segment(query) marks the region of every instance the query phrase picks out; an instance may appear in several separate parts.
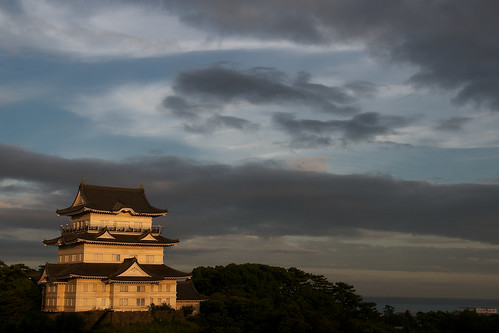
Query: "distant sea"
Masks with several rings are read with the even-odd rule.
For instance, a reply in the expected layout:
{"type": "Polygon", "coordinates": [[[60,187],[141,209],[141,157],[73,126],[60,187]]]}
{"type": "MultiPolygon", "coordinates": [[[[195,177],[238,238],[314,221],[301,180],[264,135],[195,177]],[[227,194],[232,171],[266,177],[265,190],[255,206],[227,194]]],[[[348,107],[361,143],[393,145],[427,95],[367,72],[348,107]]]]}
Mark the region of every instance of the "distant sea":
{"type": "Polygon", "coordinates": [[[378,311],[382,312],[384,307],[387,305],[391,305],[395,308],[395,312],[404,312],[408,310],[411,312],[421,312],[440,311],[449,312],[458,311],[460,307],[473,307],[494,308],[499,311],[499,300],[481,299],[465,299],[443,298],[426,298],[404,297],[364,297],[365,301],[376,303],[378,311]]]}

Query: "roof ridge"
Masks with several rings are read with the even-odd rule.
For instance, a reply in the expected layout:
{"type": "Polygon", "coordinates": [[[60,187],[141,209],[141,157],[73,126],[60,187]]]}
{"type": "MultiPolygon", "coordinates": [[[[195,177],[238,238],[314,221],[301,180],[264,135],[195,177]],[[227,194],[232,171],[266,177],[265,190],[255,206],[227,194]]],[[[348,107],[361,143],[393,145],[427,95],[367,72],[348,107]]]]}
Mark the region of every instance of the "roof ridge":
{"type": "Polygon", "coordinates": [[[100,189],[107,190],[105,189],[111,190],[130,191],[143,192],[143,187],[136,188],[122,187],[106,186],[87,184],[80,184],[81,187],[92,188],[96,189],[100,189]]]}

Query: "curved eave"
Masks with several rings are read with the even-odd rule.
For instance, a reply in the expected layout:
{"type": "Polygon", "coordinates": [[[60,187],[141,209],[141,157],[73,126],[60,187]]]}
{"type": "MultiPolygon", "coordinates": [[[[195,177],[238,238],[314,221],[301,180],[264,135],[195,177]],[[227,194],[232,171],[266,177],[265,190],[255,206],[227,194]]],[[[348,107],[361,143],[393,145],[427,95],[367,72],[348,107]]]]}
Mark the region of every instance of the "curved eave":
{"type": "Polygon", "coordinates": [[[108,279],[110,280],[105,280],[106,283],[127,283],[138,284],[142,283],[147,284],[157,284],[163,280],[123,280],[108,279]]]}
{"type": "Polygon", "coordinates": [[[155,213],[151,212],[136,212],[130,208],[123,208],[117,211],[101,210],[85,207],[77,208],[73,210],[69,206],[69,208],[58,210],[55,212],[60,216],[70,216],[77,215],[89,212],[97,213],[102,214],[106,214],[117,215],[122,212],[129,212],[133,216],[149,216],[153,217],[164,216],[167,214],[167,210],[160,212],[155,213]]]}
{"type": "Polygon", "coordinates": [[[188,279],[192,277],[192,275],[185,275],[187,276],[173,277],[164,277],[164,280],[179,280],[188,279]]]}
{"type": "Polygon", "coordinates": [[[58,237],[58,238],[46,240],[44,238],[43,242],[44,246],[56,246],[61,245],[60,241],[60,237],[58,237]]]}
{"type": "Polygon", "coordinates": [[[77,243],[99,244],[102,245],[124,245],[145,246],[152,246],[163,247],[174,246],[178,245],[178,241],[177,243],[145,243],[125,242],[103,241],[97,241],[81,239],[80,240],[79,238],[74,241],[65,243],[64,245],[69,245],[77,243]]]}
{"type": "Polygon", "coordinates": [[[105,279],[108,277],[106,276],[98,276],[88,275],[74,274],[70,274],[65,276],[59,277],[56,278],[63,279],[79,278],[94,279],[105,279]]]}

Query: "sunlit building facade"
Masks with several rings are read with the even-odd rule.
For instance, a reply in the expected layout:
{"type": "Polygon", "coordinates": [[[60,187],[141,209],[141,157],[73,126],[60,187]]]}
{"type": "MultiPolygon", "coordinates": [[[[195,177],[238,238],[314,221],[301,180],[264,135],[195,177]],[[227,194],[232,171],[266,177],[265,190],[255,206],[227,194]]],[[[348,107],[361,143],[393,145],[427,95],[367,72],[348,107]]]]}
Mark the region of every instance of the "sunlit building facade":
{"type": "Polygon", "coordinates": [[[88,185],[82,182],[71,206],[56,211],[59,216],[66,216],[70,218],[70,224],[61,225],[61,235],[55,239],[43,240],[45,246],[58,246],[58,263],[46,263],[44,271],[38,283],[43,286],[43,301],[42,310],[48,312],[75,312],[107,309],[115,311],[146,311],[151,304],[161,305],[166,303],[174,309],[186,304],[197,306],[202,298],[195,290],[190,280],[191,274],[179,271],[165,265],[163,256],[164,248],[177,245],[180,241],[162,236],[162,226],[152,224],[152,218],[166,215],[167,210],[155,208],[149,204],[143,188],[122,188],[88,185]],[[181,298],[177,299],[177,291],[181,298]]]}

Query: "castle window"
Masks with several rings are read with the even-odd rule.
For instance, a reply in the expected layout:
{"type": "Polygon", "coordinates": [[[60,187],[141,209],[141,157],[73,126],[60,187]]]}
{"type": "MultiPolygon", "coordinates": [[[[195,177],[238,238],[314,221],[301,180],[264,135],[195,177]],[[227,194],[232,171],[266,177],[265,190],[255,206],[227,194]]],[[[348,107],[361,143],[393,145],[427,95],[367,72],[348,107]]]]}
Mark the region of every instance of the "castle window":
{"type": "Polygon", "coordinates": [[[137,298],[136,301],[136,305],[139,306],[144,306],[145,304],[145,298],[137,298]]]}
{"type": "Polygon", "coordinates": [[[160,283],[158,286],[158,292],[161,292],[162,290],[162,286],[160,283]]]}
{"type": "Polygon", "coordinates": [[[93,285],[93,291],[96,292],[97,290],[97,285],[95,282],[93,285]]]}
{"type": "Polygon", "coordinates": [[[88,292],[88,283],[84,283],[83,287],[84,291],[84,292],[88,292]]]}
{"type": "Polygon", "coordinates": [[[146,261],[147,263],[154,262],[154,256],[152,255],[146,255],[146,261]]]}
{"type": "Polygon", "coordinates": [[[126,298],[120,298],[119,301],[119,305],[122,306],[128,306],[128,299],[126,298]]]}
{"type": "Polygon", "coordinates": [[[118,262],[120,262],[120,254],[113,254],[112,256],[112,260],[118,262]]]}
{"type": "Polygon", "coordinates": [[[137,292],[144,292],[145,290],[145,286],[137,286],[137,292]]]}
{"type": "Polygon", "coordinates": [[[128,292],[128,286],[126,285],[120,285],[120,292],[128,292]]]}
{"type": "Polygon", "coordinates": [[[102,291],[105,292],[106,290],[106,286],[104,283],[102,286],[102,291]]]}
{"type": "Polygon", "coordinates": [[[101,253],[95,253],[94,256],[94,260],[97,261],[102,261],[103,259],[103,254],[101,253]]]}

